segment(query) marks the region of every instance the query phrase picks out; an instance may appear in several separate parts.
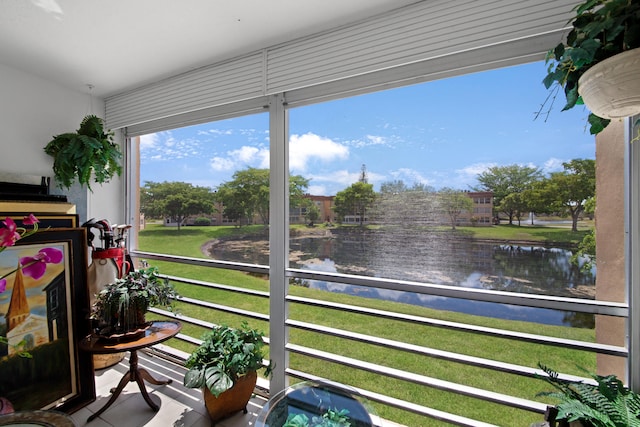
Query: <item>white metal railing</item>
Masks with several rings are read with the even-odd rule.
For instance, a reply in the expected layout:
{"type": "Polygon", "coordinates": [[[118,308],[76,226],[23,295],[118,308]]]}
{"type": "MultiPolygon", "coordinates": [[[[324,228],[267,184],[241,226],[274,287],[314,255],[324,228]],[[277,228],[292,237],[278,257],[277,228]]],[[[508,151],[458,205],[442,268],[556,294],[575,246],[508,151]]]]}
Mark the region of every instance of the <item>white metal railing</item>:
{"type": "MultiPolygon", "coordinates": [[[[286,269],[286,277],[326,281],[434,295],[531,307],[546,308],[628,318],[628,308],[626,304],[582,299],[562,298],[475,289],[463,289],[454,287],[340,274],[311,272],[306,270],[286,269]]],[[[512,331],[454,322],[352,305],[324,301],[286,294],[284,304],[299,304],[446,329],[466,332],[549,346],[624,357],[628,357],[628,350],[622,347],[512,331]]],[[[538,402],[446,381],[426,376],[291,343],[286,341],[282,350],[287,353],[294,353],[391,378],[409,382],[540,414],[545,412],[547,405],[538,402]]],[[[286,329],[298,329],[331,336],[341,339],[365,343],[430,358],[440,359],[471,366],[527,377],[545,376],[541,370],[529,367],[420,346],[347,330],[323,326],[291,318],[287,315],[282,326],[286,329]]],[[[456,425],[467,426],[489,425],[410,402],[379,394],[369,390],[359,390],[364,396],[380,403],[456,425]]],[[[269,268],[257,265],[180,257],[144,252],[132,252],[132,256],[165,261],[216,268],[230,268],[239,271],[268,274],[269,268]]],[[[186,297],[180,297],[181,302],[273,323],[273,316],[186,297]]],[[[167,276],[170,280],[187,284],[263,298],[270,298],[270,293],[172,276],[167,276]]],[[[291,368],[288,364],[282,368],[282,376],[302,379],[311,379],[314,375],[291,368]]],[[[214,324],[200,319],[178,316],[182,322],[209,328],[214,324]]],[[[176,338],[198,345],[200,340],[180,333],[176,338]]],[[[585,378],[560,374],[562,379],[591,381],[585,378]]],[[[271,353],[275,350],[273,340],[266,338],[271,353]]],[[[170,317],[176,315],[162,310],[151,310],[170,317]]]]}

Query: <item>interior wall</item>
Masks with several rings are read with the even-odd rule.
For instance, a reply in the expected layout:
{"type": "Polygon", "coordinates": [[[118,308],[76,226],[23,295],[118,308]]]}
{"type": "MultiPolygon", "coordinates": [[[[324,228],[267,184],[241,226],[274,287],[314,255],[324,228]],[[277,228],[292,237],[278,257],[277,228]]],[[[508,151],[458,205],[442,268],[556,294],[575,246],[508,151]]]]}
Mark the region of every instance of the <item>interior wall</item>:
{"type": "MultiPolygon", "coordinates": [[[[83,117],[89,113],[104,117],[104,100],[94,98],[92,103],[88,94],[66,88],[22,71],[0,64],[0,149],[0,171],[4,172],[53,177],[52,165],[54,160],[42,150],[54,135],[77,130],[83,117]]],[[[51,194],[66,194],[69,202],[75,204],[81,223],[92,217],[111,218],[115,221],[120,221],[123,216],[124,209],[121,202],[120,179],[109,185],[100,186],[96,184],[93,194],[89,195],[88,191],[76,184],[70,189],[58,189],[52,179],[51,194]]]]}

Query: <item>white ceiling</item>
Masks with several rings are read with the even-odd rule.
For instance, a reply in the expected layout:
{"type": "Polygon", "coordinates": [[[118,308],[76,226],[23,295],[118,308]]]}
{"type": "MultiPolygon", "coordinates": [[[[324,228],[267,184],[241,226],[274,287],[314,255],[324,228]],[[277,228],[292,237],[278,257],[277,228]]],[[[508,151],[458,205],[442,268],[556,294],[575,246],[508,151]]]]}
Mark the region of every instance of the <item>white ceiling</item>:
{"type": "Polygon", "coordinates": [[[88,85],[93,85],[92,94],[98,97],[108,96],[196,68],[287,41],[367,18],[418,1],[414,0],[0,0],[0,63],[41,77],[78,91],[89,92],[88,85]]]}

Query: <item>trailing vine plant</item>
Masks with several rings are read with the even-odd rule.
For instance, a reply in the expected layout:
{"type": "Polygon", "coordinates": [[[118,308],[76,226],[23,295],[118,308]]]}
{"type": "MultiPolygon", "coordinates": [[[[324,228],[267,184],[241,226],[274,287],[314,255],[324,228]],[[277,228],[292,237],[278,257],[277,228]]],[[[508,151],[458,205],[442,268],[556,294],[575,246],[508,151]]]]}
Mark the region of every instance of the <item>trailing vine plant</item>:
{"type": "Polygon", "coordinates": [[[118,145],[113,142],[113,131],[105,130],[102,119],[94,115],[86,115],[82,121],[78,130],[74,133],[64,133],[56,136],[45,146],[44,151],[55,159],[53,167],[55,180],[60,188],[70,188],[76,179],[80,185],[85,185],[91,190],[90,182],[93,176],[94,182],[101,184],[107,182],[115,175],[121,175],[122,169],[120,162],[122,155],[118,145]]]}

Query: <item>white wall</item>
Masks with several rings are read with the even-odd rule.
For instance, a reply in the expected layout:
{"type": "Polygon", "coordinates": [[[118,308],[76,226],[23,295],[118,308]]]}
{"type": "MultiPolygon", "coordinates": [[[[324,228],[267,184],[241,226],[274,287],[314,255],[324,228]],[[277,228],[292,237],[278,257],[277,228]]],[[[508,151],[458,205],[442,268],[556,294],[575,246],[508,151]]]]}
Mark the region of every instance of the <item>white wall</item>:
{"type": "MultiPolygon", "coordinates": [[[[88,94],[66,88],[10,67],[0,64],[0,134],[0,171],[43,176],[53,176],[52,165],[52,158],[42,150],[54,135],[77,130],[82,119],[87,114],[93,114],[104,117],[104,100],[94,98],[92,108],[88,94]]],[[[67,195],[69,202],[75,204],[81,223],[92,217],[108,219],[121,224],[124,211],[121,200],[121,179],[104,186],[93,185],[94,194],[76,184],[71,190],[57,188],[53,183],[51,193],[67,195]]],[[[85,83],[78,83],[81,88],[85,83]]]]}

